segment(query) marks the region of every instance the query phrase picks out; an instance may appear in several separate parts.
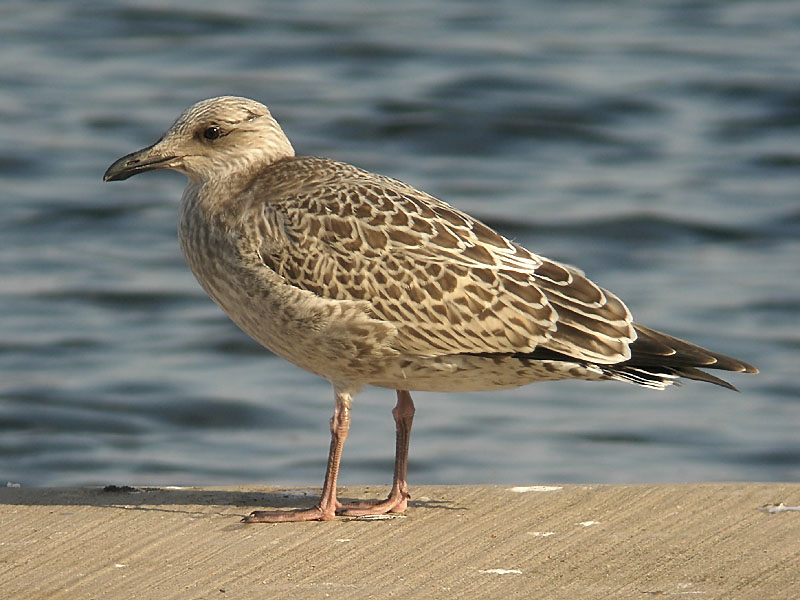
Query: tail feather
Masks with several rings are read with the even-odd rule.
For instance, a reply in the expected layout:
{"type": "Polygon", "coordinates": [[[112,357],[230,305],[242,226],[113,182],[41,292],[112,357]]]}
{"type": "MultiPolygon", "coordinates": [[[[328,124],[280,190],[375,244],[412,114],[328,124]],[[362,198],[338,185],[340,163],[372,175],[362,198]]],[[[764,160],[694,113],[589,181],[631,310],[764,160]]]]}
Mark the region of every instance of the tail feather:
{"type": "Polygon", "coordinates": [[[738,388],[723,379],[696,368],[690,367],[685,367],[677,372],[678,375],[685,378],[714,384],[738,392],[738,388]]]}
{"type": "Polygon", "coordinates": [[[662,390],[671,385],[680,385],[680,377],[714,384],[738,392],[738,388],[726,381],[720,378],[694,367],[669,368],[657,367],[605,366],[601,369],[608,378],[662,390]]]}
{"type": "MultiPolygon", "coordinates": [[[[656,389],[663,389],[674,384],[679,384],[680,377],[718,385],[738,392],[732,384],[701,369],[711,369],[744,373],[758,373],[758,369],[746,362],[723,355],[685,341],[634,323],[634,327],[638,336],[630,345],[631,359],[615,364],[592,365],[593,370],[602,372],[607,378],[623,381],[656,389]]],[[[513,355],[520,358],[544,360],[561,360],[575,363],[575,359],[565,354],[544,348],[538,348],[531,353],[513,355]]]]}

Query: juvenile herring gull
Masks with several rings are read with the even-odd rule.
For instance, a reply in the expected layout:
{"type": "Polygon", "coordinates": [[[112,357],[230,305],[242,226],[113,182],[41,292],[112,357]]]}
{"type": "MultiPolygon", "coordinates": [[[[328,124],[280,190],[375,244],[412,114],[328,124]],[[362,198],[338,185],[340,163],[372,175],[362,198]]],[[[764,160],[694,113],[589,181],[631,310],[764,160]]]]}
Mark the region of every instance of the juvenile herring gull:
{"type": "Polygon", "coordinates": [[[180,204],[179,239],[189,267],[207,293],[241,329],[277,355],[332,382],[335,399],[327,470],[319,503],[308,510],[254,511],[245,522],[329,520],[338,515],[366,515],[405,512],[409,496],[405,473],[414,406],[409,391],[497,390],[549,379],[618,380],[662,390],[681,377],[736,388],[699,367],[756,374],[753,366],[636,324],[625,304],[612,293],[594,284],[580,270],[536,255],[449,204],[396,180],[325,158],[296,156],[291,143],[265,106],[250,99],[226,96],[201,101],[184,112],[155,144],[117,159],[105,172],[104,181],[123,180],[144,171],[166,168],[184,173],[189,180],[180,204]],[[385,501],[341,504],[336,493],[341,451],[349,430],[351,398],[365,384],[395,389],[396,454],[392,489],[385,501]]]}

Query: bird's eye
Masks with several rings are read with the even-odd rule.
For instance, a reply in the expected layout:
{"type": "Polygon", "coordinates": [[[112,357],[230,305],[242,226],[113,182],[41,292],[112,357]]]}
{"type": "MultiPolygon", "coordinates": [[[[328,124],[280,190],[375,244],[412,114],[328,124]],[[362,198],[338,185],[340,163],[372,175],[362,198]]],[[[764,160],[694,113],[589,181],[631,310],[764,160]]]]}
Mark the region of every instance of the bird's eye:
{"type": "Polygon", "coordinates": [[[203,133],[203,137],[208,140],[214,140],[220,137],[221,133],[219,127],[215,126],[211,126],[206,128],[203,133]]]}

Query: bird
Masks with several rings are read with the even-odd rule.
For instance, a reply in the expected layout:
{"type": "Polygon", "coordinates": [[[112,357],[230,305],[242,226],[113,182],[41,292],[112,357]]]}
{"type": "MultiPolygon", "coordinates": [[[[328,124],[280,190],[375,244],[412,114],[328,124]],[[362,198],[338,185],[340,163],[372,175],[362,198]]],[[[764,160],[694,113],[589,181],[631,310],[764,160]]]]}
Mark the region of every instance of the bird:
{"type": "Polygon", "coordinates": [[[401,181],[328,158],[297,155],[285,133],[264,104],[244,97],[222,96],[199,101],[184,111],[155,143],[116,160],[106,170],[103,181],[118,181],[152,170],[171,169],[187,175],[188,182],[180,202],[178,236],[188,266],[206,293],[241,329],[273,353],[332,383],[334,395],[330,450],[320,500],[311,508],[253,511],[243,522],[329,521],[338,515],[359,516],[406,512],[408,504],[407,457],[415,408],[411,391],[463,392],[500,390],[548,380],[618,380],[661,391],[682,378],[736,388],[702,368],[757,374],[756,367],[635,323],[627,306],[617,296],[593,282],[578,268],[537,255],[464,212],[401,181]],[[337,499],[337,481],[342,449],[349,430],[352,397],[365,385],[395,389],[396,452],[392,487],[386,500],[343,503],[337,499]]]}

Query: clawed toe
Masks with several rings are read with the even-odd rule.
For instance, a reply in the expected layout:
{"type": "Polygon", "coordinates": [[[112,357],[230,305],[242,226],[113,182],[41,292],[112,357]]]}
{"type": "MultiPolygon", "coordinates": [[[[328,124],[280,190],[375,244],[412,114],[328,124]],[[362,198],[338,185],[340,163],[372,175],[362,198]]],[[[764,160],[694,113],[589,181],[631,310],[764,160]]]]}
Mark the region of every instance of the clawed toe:
{"type": "Polygon", "coordinates": [[[380,501],[366,501],[337,505],[336,514],[342,516],[349,516],[353,517],[373,515],[378,515],[390,513],[396,514],[405,512],[409,497],[406,493],[405,495],[391,495],[386,500],[380,501]]]}
{"type": "Polygon", "coordinates": [[[242,519],[242,523],[269,523],[332,520],[335,516],[335,512],[331,511],[323,511],[318,505],[310,509],[289,510],[281,511],[255,511],[242,519]]]}

